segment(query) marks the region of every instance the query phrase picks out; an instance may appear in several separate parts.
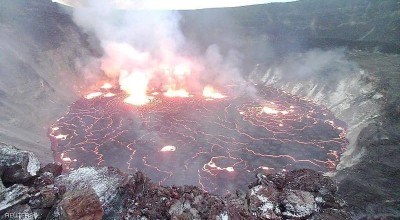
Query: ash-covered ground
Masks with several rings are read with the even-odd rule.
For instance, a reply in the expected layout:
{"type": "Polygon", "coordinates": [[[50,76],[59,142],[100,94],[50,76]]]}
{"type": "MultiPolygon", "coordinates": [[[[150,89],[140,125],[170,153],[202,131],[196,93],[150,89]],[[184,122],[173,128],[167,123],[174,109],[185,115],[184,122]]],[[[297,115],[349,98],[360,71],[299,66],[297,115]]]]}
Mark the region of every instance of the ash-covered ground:
{"type": "Polygon", "coordinates": [[[102,89],[72,104],[68,113],[55,122],[49,129],[55,160],[63,163],[65,170],[71,170],[86,166],[96,165],[116,167],[127,172],[142,171],[154,181],[164,185],[196,185],[209,192],[226,194],[239,188],[246,189],[250,179],[257,173],[271,173],[302,168],[326,171],[334,169],[340,155],[347,143],[345,136],[345,124],[335,118],[330,111],[309,101],[270,87],[259,86],[254,94],[248,92],[230,97],[239,87],[225,87],[224,93],[228,96],[213,99],[197,95],[189,97],[166,97],[160,92],[154,92],[155,96],[151,103],[139,107],[124,103],[125,93],[117,89],[102,89]]]}

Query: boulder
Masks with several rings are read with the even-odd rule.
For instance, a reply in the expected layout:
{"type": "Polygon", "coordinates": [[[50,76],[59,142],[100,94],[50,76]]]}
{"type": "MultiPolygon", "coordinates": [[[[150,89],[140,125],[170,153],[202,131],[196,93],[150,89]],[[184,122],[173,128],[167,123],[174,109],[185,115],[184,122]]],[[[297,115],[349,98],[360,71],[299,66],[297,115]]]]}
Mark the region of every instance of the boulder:
{"type": "Polygon", "coordinates": [[[40,191],[33,195],[32,196],[29,201],[29,205],[33,208],[50,208],[54,205],[58,198],[58,194],[59,192],[58,188],[54,187],[54,185],[50,185],[40,188],[40,191]]]}
{"type": "Polygon", "coordinates": [[[282,214],[285,217],[291,219],[302,219],[306,218],[310,216],[314,213],[318,211],[317,205],[315,201],[314,197],[312,193],[306,191],[294,190],[286,190],[281,196],[281,206],[283,207],[282,214]]]}
{"type": "Polygon", "coordinates": [[[52,173],[48,172],[43,172],[45,173],[41,173],[39,177],[37,177],[34,181],[34,185],[37,187],[41,187],[49,185],[54,184],[54,177],[52,173]]]}
{"type": "Polygon", "coordinates": [[[63,171],[62,164],[58,162],[52,162],[54,163],[50,163],[41,168],[40,167],[39,173],[44,173],[48,172],[50,173],[55,177],[56,177],[62,174],[62,169],[63,171]]]}
{"type": "Polygon", "coordinates": [[[181,220],[179,219],[191,220],[200,219],[199,213],[196,209],[192,207],[191,202],[188,200],[178,200],[173,204],[172,204],[168,212],[173,220],[181,220]]]}
{"type": "Polygon", "coordinates": [[[32,177],[37,175],[40,167],[40,162],[32,152],[23,151],[16,148],[15,147],[0,143],[0,176],[4,182],[13,183],[24,183],[31,179],[32,177]]]}
{"type": "Polygon", "coordinates": [[[227,212],[223,213],[222,213],[216,218],[223,219],[227,219],[224,217],[228,216],[229,218],[228,219],[236,220],[237,219],[255,219],[254,217],[250,215],[249,211],[247,209],[247,202],[245,197],[246,195],[240,191],[237,191],[236,196],[229,196],[226,198],[227,208],[227,212]]]}
{"type": "Polygon", "coordinates": [[[15,184],[11,186],[7,188],[6,188],[0,196],[0,214],[2,214],[6,212],[6,210],[17,204],[21,204],[29,200],[30,196],[28,193],[29,191],[28,187],[19,184],[15,184]]]}
{"type": "Polygon", "coordinates": [[[66,193],[71,192],[87,188],[92,188],[96,194],[99,198],[100,203],[101,203],[105,213],[106,214],[115,210],[116,200],[120,200],[120,195],[119,190],[123,185],[127,178],[127,175],[121,172],[117,169],[109,167],[86,167],[75,170],[68,174],[58,176],[55,180],[55,186],[61,190],[64,186],[66,193]]]}
{"type": "Polygon", "coordinates": [[[257,185],[250,189],[248,196],[249,211],[253,216],[257,216],[258,219],[279,219],[280,212],[279,205],[279,191],[272,186],[268,185],[257,185]]]}
{"type": "Polygon", "coordinates": [[[104,213],[103,212],[102,205],[99,198],[94,190],[90,188],[87,188],[82,190],[70,191],[65,194],[61,202],[57,206],[58,211],[60,214],[59,218],[62,219],[73,220],[77,219],[84,220],[98,220],[102,219],[104,213]]]}

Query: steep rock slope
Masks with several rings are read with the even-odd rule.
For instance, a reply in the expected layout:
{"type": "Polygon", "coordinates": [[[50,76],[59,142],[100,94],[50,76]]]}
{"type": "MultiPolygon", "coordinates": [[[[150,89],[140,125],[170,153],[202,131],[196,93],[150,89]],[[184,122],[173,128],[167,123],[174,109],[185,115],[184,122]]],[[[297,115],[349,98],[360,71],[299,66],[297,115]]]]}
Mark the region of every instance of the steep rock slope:
{"type": "Polygon", "coordinates": [[[348,204],[348,209],[353,213],[353,217],[357,219],[369,216],[399,217],[399,200],[400,192],[396,186],[400,184],[399,166],[397,162],[400,158],[400,139],[398,132],[400,122],[399,111],[400,101],[397,90],[400,84],[399,73],[400,60],[398,55],[392,55],[355,51],[346,53],[349,59],[356,62],[358,67],[337,77],[324,75],[326,69],[315,72],[312,76],[301,79],[286,76],[282,68],[273,66],[266,71],[256,69],[251,76],[254,81],[279,88],[291,93],[306,97],[318,103],[326,106],[340,119],[346,122],[349,126],[347,136],[350,142],[337,167],[338,171],[331,174],[339,181],[339,191],[348,204]]]}
{"type": "Polygon", "coordinates": [[[56,4],[45,0],[38,1],[10,0],[2,0],[0,10],[0,140],[35,152],[43,162],[52,160],[49,142],[46,135],[48,125],[67,110],[67,105],[76,99],[83,84],[81,83],[84,78],[81,72],[76,69],[77,58],[91,53],[88,49],[88,44],[85,37],[74,24],[69,16],[62,11],[56,4]]]}
{"type": "Polygon", "coordinates": [[[355,0],[351,1],[343,0],[300,0],[295,2],[285,3],[278,3],[223,9],[209,9],[183,12],[183,25],[186,33],[192,33],[191,37],[207,45],[211,43],[220,42],[230,46],[235,45],[243,49],[250,44],[259,50],[265,48],[262,43],[273,42],[275,48],[284,51],[292,51],[297,49],[314,47],[323,48],[343,46],[351,48],[392,53],[400,53],[400,45],[398,38],[400,31],[398,24],[400,20],[400,3],[396,0],[355,0]],[[234,34],[236,41],[221,38],[234,34]],[[196,31],[203,29],[203,34],[196,31]]]}

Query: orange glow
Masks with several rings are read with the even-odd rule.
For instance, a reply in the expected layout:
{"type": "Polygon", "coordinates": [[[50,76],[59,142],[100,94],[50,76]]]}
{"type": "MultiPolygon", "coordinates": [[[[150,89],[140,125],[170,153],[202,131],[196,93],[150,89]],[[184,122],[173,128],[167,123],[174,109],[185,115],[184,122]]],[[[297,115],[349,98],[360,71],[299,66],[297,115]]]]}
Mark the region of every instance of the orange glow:
{"type": "Polygon", "coordinates": [[[108,93],[103,96],[105,97],[112,97],[116,95],[113,93],[108,93]]]}
{"type": "Polygon", "coordinates": [[[178,97],[185,98],[190,96],[189,92],[184,89],[171,89],[171,88],[167,90],[164,94],[165,96],[170,97],[178,97]]]}
{"type": "Polygon", "coordinates": [[[128,93],[130,95],[123,101],[126,103],[138,106],[141,106],[146,104],[149,103],[152,98],[153,97],[147,96],[147,88],[149,81],[148,77],[146,73],[137,71],[129,74],[127,71],[123,70],[122,72],[121,70],[120,81],[120,85],[121,89],[128,93]]]}
{"type": "Polygon", "coordinates": [[[77,160],[76,159],[72,160],[71,158],[64,155],[64,154],[63,152],[60,156],[60,159],[61,157],[62,161],[67,162],[72,162],[72,161],[76,162],[77,160]]]}
{"type": "Polygon", "coordinates": [[[92,99],[96,97],[100,96],[104,93],[100,92],[94,92],[92,93],[91,93],[85,96],[86,99],[92,99]]]}
{"type": "Polygon", "coordinates": [[[284,115],[288,114],[290,112],[283,110],[284,111],[280,111],[269,107],[264,106],[266,107],[263,107],[262,112],[266,113],[267,114],[275,114],[275,115],[279,113],[283,114],[284,115]]]}
{"type": "Polygon", "coordinates": [[[225,170],[229,172],[234,172],[234,168],[232,167],[226,167],[225,170]]]}
{"type": "Polygon", "coordinates": [[[176,148],[175,146],[167,145],[168,146],[164,146],[160,151],[165,152],[173,152],[177,149],[176,148]]]}
{"type": "Polygon", "coordinates": [[[209,98],[219,99],[227,97],[228,96],[223,95],[214,89],[212,86],[208,85],[205,88],[204,86],[203,92],[203,96],[209,98]]]}
{"type": "Polygon", "coordinates": [[[267,114],[277,114],[280,112],[278,110],[271,108],[267,107],[263,107],[262,111],[267,114]]]}
{"type": "Polygon", "coordinates": [[[66,140],[66,139],[68,135],[64,135],[61,134],[54,136],[56,139],[65,140],[66,140]]]}
{"type": "Polygon", "coordinates": [[[103,89],[111,89],[113,86],[109,83],[105,83],[100,87],[103,89]]]}

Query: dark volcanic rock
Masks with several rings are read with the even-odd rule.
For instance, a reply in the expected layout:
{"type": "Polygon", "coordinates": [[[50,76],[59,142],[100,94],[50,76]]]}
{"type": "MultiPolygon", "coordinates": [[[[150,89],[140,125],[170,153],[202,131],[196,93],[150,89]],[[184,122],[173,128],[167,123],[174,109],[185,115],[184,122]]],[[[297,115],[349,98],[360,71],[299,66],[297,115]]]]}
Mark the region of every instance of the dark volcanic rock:
{"type": "Polygon", "coordinates": [[[119,192],[119,188],[123,185],[124,181],[126,181],[127,175],[123,173],[116,169],[108,167],[86,167],[74,171],[68,174],[62,175],[56,178],[55,182],[55,186],[59,188],[65,187],[67,192],[79,190],[87,188],[92,188],[98,196],[104,210],[104,214],[106,215],[111,212],[115,209],[115,200],[118,200],[120,196],[119,192]]]}
{"type": "Polygon", "coordinates": [[[0,177],[0,196],[2,194],[5,189],[5,187],[0,177]]]}
{"type": "Polygon", "coordinates": [[[193,208],[190,201],[188,200],[178,200],[173,204],[172,204],[168,212],[170,214],[171,218],[172,219],[176,220],[181,219],[200,219],[199,212],[197,209],[193,208]]]}
{"type": "Polygon", "coordinates": [[[56,177],[62,174],[62,165],[61,163],[53,162],[54,163],[50,163],[45,166],[41,168],[40,167],[39,173],[44,173],[48,172],[52,174],[55,178],[56,177]]]}
{"type": "Polygon", "coordinates": [[[52,173],[48,172],[43,172],[45,173],[41,173],[39,177],[38,177],[34,180],[34,184],[37,186],[44,186],[54,184],[54,177],[52,173]]]}
{"type": "Polygon", "coordinates": [[[82,190],[78,190],[67,192],[61,202],[57,205],[57,209],[60,214],[59,219],[66,219],[71,220],[75,219],[88,220],[98,220],[102,219],[104,213],[103,212],[102,205],[95,191],[89,188],[82,190]]]}
{"type": "Polygon", "coordinates": [[[22,185],[16,184],[10,187],[5,189],[5,191],[1,192],[0,195],[0,214],[1,214],[5,213],[7,209],[15,205],[20,204],[21,204],[27,201],[30,197],[28,193],[28,187],[22,185]]]}
{"type": "Polygon", "coordinates": [[[35,155],[31,152],[23,151],[11,146],[0,143],[0,173],[1,177],[4,182],[15,183],[23,183],[27,181],[37,174],[41,165],[35,155]]]}
{"type": "Polygon", "coordinates": [[[182,12],[184,33],[193,38],[195,42],[200,42],[205,45],[216,44],[228,47],[255,45],[248,51],[256,51],[255,56],[250,57],[261,61],[264,57],[260,56],[262,49],[269,48],[267,43],[272,42],[276,45],[274,49],[288,50],[292,52],[299,48],[308,48],[312,47],[329,48],[342,46],[352,48],[385,51],[383,52],[399,53],[400,45],[398,40],[399,30],[396,25],[399,21],[398,13],[400,6],[396,0],[382,0],[378,1],[370,0],[347,1],[343,0],[303,0],[289,3],[282,3],[258,5],[225,9],[208,9],[182,12]],[[199,30],[204,30],[204,24],[207,24],[207,32],[200,33],[199,30]],[[227,40],[234,36],[236,40],[227,40]],[[249,35],[254,38],[251,42],[249,35]]]}
{"type": "Polygon", "coordinates": [[[234,220],[237,219],[255,219],[248,210],[248,204],[244,193],[237,193],[236,196],[228,196],[226,199],[227,207],[227,211],[229,218],[234,220]]]}
{"type": "Polygon", "coordinates": [[[260,219],[278,219],[281,212],[279,208],[279,198],[280,192],[272,186],[264,185],[259,185],[250,189],[249,198],[248,197],[249,205],[249,209],[251,214],[255,215],[260,219]]]}
{"type": "Polygon", "coordinates": [[[230,194],[224,197],[207,193],[196,186],[161,186],[154,183],[141,172],[130,175],[125,174],[114,168],[108,167],[85,167],[54,178],[60,171],[57,164],[52,164],[40,169],[39,175],[34,176],[32,181],[27,181],[25,185],[14,184],[0,192],[0,214],[23,213],[25,219],[69,220],[82,219],[174,219],[178,220],[201,219],[215,219],[220,220],[235,219],[328,219],[333,216],[337,219],[347,219],[348,213],[344,212],[340,200],[336,195],[336,186],[334,182],[320,173],[310,170],[297,170],[270,175],[258,174],[257,181],[250,185],[247,192],[237,191],[235,195],[230,194]]]}
{"type": "Polygon", "coordinates": [[[289,189],[297,190],[301,190],[311,192],[319,192],[334,193],[337,191],[337,187],[335,183],[330,178],[325,176],[321,173],[313,170],[305,169],[295,170],[288,173],[285,177],[285,187],[289,189]]]}
{"type": "Polygon", "coordinates": [[[47,217],[51,209],[47,208],[42,208],[40,209],[32,209],[33,215],[35,216],[35,220],[45,220],[47,217]]]}
{"type": "Polygon", "coordinates": [[[308,217],[317,212],[317,207],[316,202],[313,195],[309,192],[297,190],[286,190],[282,195],[282,204],[283,210],[282,215],[287,218],[292,219],[304,219],[308,217]]]}
{"type": "Polygon", "coordinates": [[[40,189],[40,191],[33,195],[29,201],[29,205],[33,208],[49,208],[53,206],[57,200],[58,198],[59,189],[55,187],[52,185],[47,185],[40,189]]]}
{"type": "Polygon", "coordinates": [[[384,124],[373,123],[363,129],[358,138],[357,147],[360,152],[364,152],[360,162],[351,167],[339,171],[335,177],[339,183],[338,193],[346,202],[346,209],[352,212],[354,218],[358,219],[379,218],[384,215],[386,219],[400,219],[400,192],[399,188],[400,182],[400,150],[400,119],[388,118],[391,122],[386,121],[384,124]]]}
{"type": "Polygon", "coordinates": [[[313,219],[318,220],[343,220],[352,219],[349,213],[346,212],[342,210],[334,209],[325,209],[321,211],[323,212],[317,213],[314,217],[313,215],[313,219]]]}

